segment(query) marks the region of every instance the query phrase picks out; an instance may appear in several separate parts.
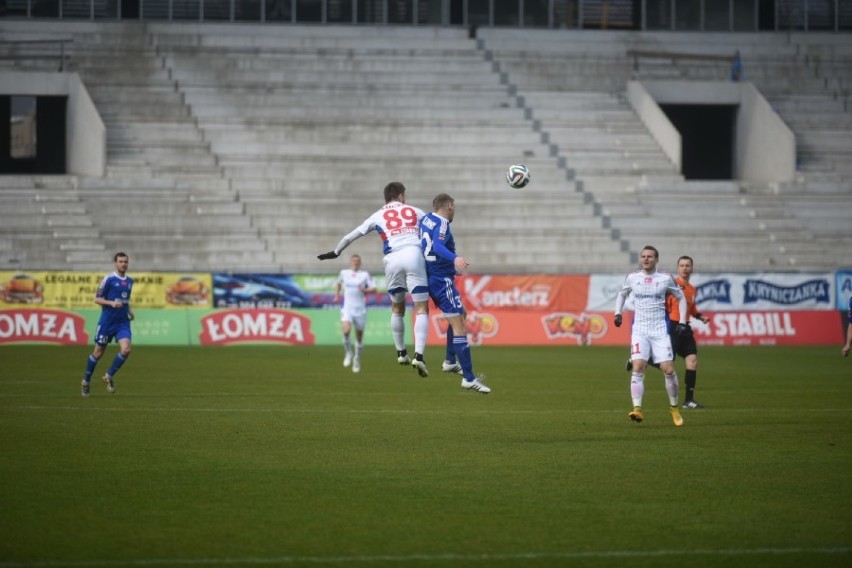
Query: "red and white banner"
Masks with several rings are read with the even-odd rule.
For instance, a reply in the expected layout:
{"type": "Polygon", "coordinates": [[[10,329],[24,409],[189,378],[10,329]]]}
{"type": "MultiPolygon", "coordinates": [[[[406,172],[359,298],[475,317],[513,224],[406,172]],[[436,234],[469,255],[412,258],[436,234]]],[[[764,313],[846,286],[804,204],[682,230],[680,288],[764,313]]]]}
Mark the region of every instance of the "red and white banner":
{"type": "MultiPolygon", "coordinates": [[[[468,340],[473,345],[629,345],[631,313],[625,312],[625,324],[617,329],[612,323],[612,314],[608,312],[557,311],[551,312],[522,312],[503,310],[495,310],[487,312],[470,311],[467,318],[468,340]]],[[[713,313],[708,327],[696,322],[693,327],[697,343],[701,345],[829,345],[843,343],[843,332],[840,312],[819,310],[810,311],[791,310],[759,312],[751,311],[713,313]]],[[[430,345],[445,344],[447,323],[441,314],[433,311],[431,316],[430,345]]]]}
{"type": "Polygon", "coordinates": [[[810,311],[796,310],[786,311],[760,311],[717,312],[709,315],[712,320],[708,326],[693,325],[696,340],[699,345],[821,345],[842,344],[844,338],[842,329],[840,312],[819,310],[810,311]]]}
{"type": "Polygon", "coordinates": [[[224,345],[236,343],[251,343],[270,342],[297,345],[313,345],[315,341],[310,318],[291,311],[279,309],[230,309],[212,312],[201,319],[202,328],[199,338],[201,345],[224,345]]]}
{"type": "Polygon", "coordinates": [[[9,309],[0,311],[0,344],[17,343],[52,343],[66,345],[84,345],[88,343],[89,337],[85,330],[85,318],[74,313],[52,309],[9,309]]]}
{"type": "MultiPolygon", "coordinates": [[[[612,333],[611,317],[607,314],[564,311],[544,312],[520,312],[508,310],[495,310],[490,312],[468,311],[466,323],[468,332],[468,341],[472,345],[601,345],[622,343],[626,345],[629,341],[627,334],[623,337],[612,333]]],[[[445,318],[437,311],[431,312],[430,344],[444,344],[448,325],[445,318]]]]}
{"type": "Polygon", "coordinates": [[[589,277],[585,275],[562,276],[558,275],[463,275],[456,277],[456,287],[460,292],[462,299],[467,310],[486,312],[496,310],[529,311],[548,311],[574,309],[584,309],[587,304],[589,285],[589,277]]]}

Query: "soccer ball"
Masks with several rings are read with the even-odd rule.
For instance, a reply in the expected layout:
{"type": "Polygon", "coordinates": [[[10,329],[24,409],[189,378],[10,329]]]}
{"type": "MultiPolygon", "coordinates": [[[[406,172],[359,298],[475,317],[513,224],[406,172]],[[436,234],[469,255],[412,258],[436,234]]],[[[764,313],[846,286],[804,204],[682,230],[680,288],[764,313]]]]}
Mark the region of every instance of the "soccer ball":
{"type": "Polygon", "coordinates": [[[528,167],[522,164],[518,165],[513,165],[509,167],[506,173],[506,179],[508,184],[512,187],[517,189],[525,187],[530,181],[530,173],[528,167]]]}

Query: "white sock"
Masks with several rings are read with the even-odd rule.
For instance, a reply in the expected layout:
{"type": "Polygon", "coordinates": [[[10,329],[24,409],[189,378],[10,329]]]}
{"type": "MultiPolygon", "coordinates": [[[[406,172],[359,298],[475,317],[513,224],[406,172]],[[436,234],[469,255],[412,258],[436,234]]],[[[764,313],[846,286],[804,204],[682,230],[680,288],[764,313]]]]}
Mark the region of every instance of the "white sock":
{"type": "Polygon", "coordinates": [[[631,378],[631,393],[634,407],[641,407],[644,393],[644,373],[639,373],[633,372],[631,378]]]}
{"type": "Polygon", "coordinates": [[[404,316],[392,312],[391,317],[391,329],[394,343],[397,351],[401,351],[405,349],[405,327],[404,316]]]}
{"type": "Polygon", "coordinates": [[[414,326],[414,339],[415,353],[424,354],[426,344],[428,335],[428,315],[424,313],[416,314],[414,326]]]}
{"type": "Polygon", "coordinates": [[[665,385],[669,398],[671,406],[677,406],[679,398],[679,387],[677,374],[675,373],[669,375],[665,375],[665,385]]]}

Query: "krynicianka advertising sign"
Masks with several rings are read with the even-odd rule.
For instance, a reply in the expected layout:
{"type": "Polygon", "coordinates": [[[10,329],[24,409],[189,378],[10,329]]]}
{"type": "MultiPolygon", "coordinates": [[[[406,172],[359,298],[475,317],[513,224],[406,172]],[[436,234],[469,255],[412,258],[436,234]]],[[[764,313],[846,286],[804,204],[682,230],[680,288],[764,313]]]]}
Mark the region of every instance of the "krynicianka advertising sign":
{"type": "Polygon", "coordinates": [[[730,274],[713,275],[706,277],[697,274],[691,281],[696,287],[696,303],[702,311],[767,310],[834,310],[834,278],[832,274],[783,274],[752,274],[748,275],[730,274]]]}
{"type": "MultiPolygon", "coordinates": [[[[702,312],[721,311],[807,310],[835,310],[835,277],[832,273],[818,274],[761,273],[755,274],[702,274],[696,273],[690,281],[696,288],[696,304],[702,312]]],[[[616,296],[624,280],[624,276],[604,275],[591,275],[586,311],[614,310],[616,296]]],[[[632,309],[631,298],[625,308],[632,309]]]]}

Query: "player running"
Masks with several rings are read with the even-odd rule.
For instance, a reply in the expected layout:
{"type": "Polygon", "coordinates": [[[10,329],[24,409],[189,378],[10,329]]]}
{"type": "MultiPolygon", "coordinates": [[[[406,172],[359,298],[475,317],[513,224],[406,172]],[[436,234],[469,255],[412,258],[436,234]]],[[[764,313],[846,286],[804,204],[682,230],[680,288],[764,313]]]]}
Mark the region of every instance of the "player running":
{"type": "Polygon", "coordinates": [[[361,369],[361,356],[363,349],[363,336],[366,325],[366,294],[376,292],[376,287],[373,279],[369,272],[361,269],[362,262],[360,256],[356,254],[350,257],[350,268],[341,270],[336,286],[334,302],[338,301],[342,293],[343,301],[341,311],[341,327],[345,352],[343,367],[352,366],[353,373],[359,373],[361,369]],[[355,345],[353,350],[351,338],[351,331],[354,326],[355,332],[355,345]]]}
{"type": "Polygon", "coordinates": [[[631,328],[631,356],[633,363],[631,382],[631,392],[634,408],[627,416],[637,424],[644,420],[642,409],[646,363],[650,358],[658,362],[665,377],[665,384],[670,403],[670,412],[675,426],[683,426],[683,420],[678,409],[678,379],[673,363],[672,345],[669,336],[666,309],[666,297],[670,294],[678,298],[680,319],[678,327],[684,327],[687,311],[686,298],[669,273],[658,272],[656,268],[659,260],[659,253],[654,246],[645,246],[640,253],[641,270],[628,274],[616,299],[614,325],[619,328],[622,322],[622,311],[625,301],[631,293],[634,298],[634,316],[631,328]]]}
{"type": "Polygon", "coordinates": [[[129,264],[129,256],[121,251],[114,255],[115,272],[103,278],[97,290],[94,301],[101,306],[102,312],[95,333],[95,347],[88,359],[84,376],[81,386],[81,396],[89,397],[91,377],[98,362],[102,357],[108,344],[114,339],[119,343],[119,352],[115,357],[110,367],[102,379],[109,393],[115,394],[114,376],[130,355],[132,338],[130,321],[134,319],[134,314],[130,306],[130,301],[133,283],[132,278],[126,275],[129,264]]]}

